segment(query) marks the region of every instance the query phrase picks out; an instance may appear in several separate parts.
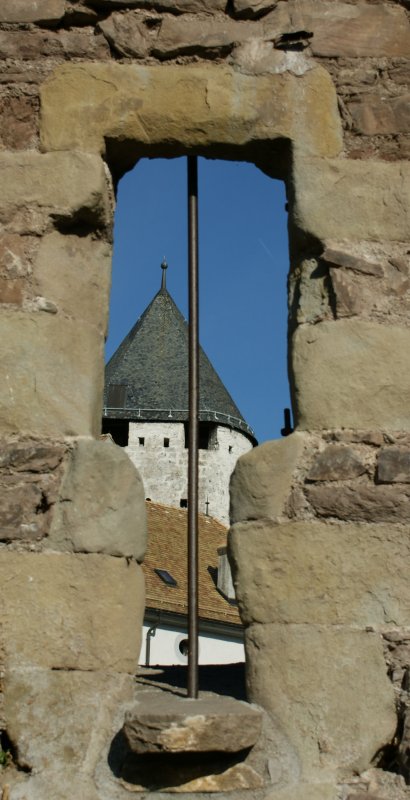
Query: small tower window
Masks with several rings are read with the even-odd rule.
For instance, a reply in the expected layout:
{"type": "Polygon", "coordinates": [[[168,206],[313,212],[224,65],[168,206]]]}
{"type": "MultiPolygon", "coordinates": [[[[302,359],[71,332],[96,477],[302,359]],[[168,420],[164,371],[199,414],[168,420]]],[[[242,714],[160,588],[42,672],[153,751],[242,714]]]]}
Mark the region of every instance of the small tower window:
{"type": "Polygon", "coordinates": [[[107,399],[107,404],[109,408],[124,408],[125,406],[126,394],[127,386],[120,384],[109,384],[108,388],[107,399]]]}
{"type": "Polygon", "coordinates": [[[230,454],[234,451],[233,450],[232,444],[231,446],[230,444],[228,449],[230,454]]]}
{"type": "Polygon", "coordinates": [[[140,437],[139,436],[138,441],[140,447],[144,447],[145,445],[145,437],[140,437]]]}
{"type": "Polygon", "coordinates": [[[169,448],[170,440],[169,438],[165,437],[164,436],[163,444],[164,448],[169,448]]]}
{"type": "Polygon", "coordinates": [[[114,442],[118,445],[124,447],[128,445],[129,437],[129,422],[126,420],[118,419],[104,418],[102,422],[102,433],[111,435],[114,442]]]}
{"type": "Polygon", "coordinates": [[[186,498],[181,498],[180,501],[180,508],[187,508],[188,506],[188,502],[186,498]]]}

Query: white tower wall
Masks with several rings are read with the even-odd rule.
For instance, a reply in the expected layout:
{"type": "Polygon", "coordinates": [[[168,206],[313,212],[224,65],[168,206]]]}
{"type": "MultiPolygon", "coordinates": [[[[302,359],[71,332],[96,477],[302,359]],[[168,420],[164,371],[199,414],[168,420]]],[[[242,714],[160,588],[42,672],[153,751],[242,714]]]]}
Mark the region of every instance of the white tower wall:
{"type": "MultiPolygon", "coordinates": [[[[145,496],[155,502],[181,508],[181,502],[187,501],[187,485],[188,451],[185,447],[185,431],[183,422],[129,422],[129,443],[126,450],[131,459],[142,475],[145,489],[145,496]]],[[[199,449],[199,477],[198,481],[199,509],[200,513],[206,513],[206,501],[209,501],[208,514],[229,526],[229,479],[238,458],[253,448],[250,440],[241,432],[216,424],[208,449],[199,449]]]]}

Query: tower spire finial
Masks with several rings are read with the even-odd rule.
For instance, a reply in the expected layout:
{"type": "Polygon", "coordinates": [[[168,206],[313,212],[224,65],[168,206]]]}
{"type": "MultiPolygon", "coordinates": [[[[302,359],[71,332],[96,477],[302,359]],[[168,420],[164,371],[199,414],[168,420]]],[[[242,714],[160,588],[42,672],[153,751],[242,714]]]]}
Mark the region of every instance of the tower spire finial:
{"type": "Polygon", "coordinates": [[[162,275],[161,288],[162,290],[166,289],[166,271],[168,267],[167,261],[166,260],[164,256],[162,263],[161,262],[162,275]]]}

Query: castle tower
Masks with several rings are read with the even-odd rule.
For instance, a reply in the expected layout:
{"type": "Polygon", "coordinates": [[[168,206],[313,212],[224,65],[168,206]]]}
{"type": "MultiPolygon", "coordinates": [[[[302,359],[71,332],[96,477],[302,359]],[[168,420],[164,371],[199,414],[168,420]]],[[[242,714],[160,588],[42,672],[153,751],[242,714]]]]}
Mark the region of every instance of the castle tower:
{"type": "MultiPolygon", "coordinates": [[[[163,261],[161,289],[124,339],[106,366],[104,398],[103,432],[110,432],[117,444],[124,446],[143,477],[146,497],[152,501],[181,508],[187,507],[188,409],[188,326],[166,287],[166,262],[163,261]]],[[[199,510],[216,518],[225,524],[229,524],[229,479],[237,458],[252,448],[256,442],[254,435],[201,347],[200,349],[199,474],[199,510]]]]}

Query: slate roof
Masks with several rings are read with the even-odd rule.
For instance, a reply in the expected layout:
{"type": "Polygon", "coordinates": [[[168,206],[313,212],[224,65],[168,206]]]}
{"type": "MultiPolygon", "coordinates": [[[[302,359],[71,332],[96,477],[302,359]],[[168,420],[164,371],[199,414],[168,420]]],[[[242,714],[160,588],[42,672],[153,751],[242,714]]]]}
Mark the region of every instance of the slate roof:
{"type": "MultiPolygon", "coordinates": [[[[124,339],[107,364],[105,374],[104,405],[104,417],[120,419],[156,421],[188,421],[188,325],[166,288],[162,287],[150,304],[124,339]],[[125,385],[125,400],[115,403],[109,387],[125,385]]],[[[241,413],[204,352],[200,347],[200,381],[199,420],[212,421],[240,430],[255,443],[254,433],[243,418],[241,413]]]]}
{"type": "MultiPolygon", "coordinates": [[[[147,501],[148,543],[148,550],[142,566],[144,572],[146,587],[146,608],[187,615],[187,511],[147,501]],[[177,582],[177,586],[167,586],[155,572],[155,568],[167,570],[177,582]]],[[[240,625],[241,623],[237,606],[224,598],[217,589],[215,584],[218,561],[218,547],[226,546],[227,538],[227,530],[218,520],[199,513],[198,518],[198,549],[199,619],[210,620],[240,625]]]]}

